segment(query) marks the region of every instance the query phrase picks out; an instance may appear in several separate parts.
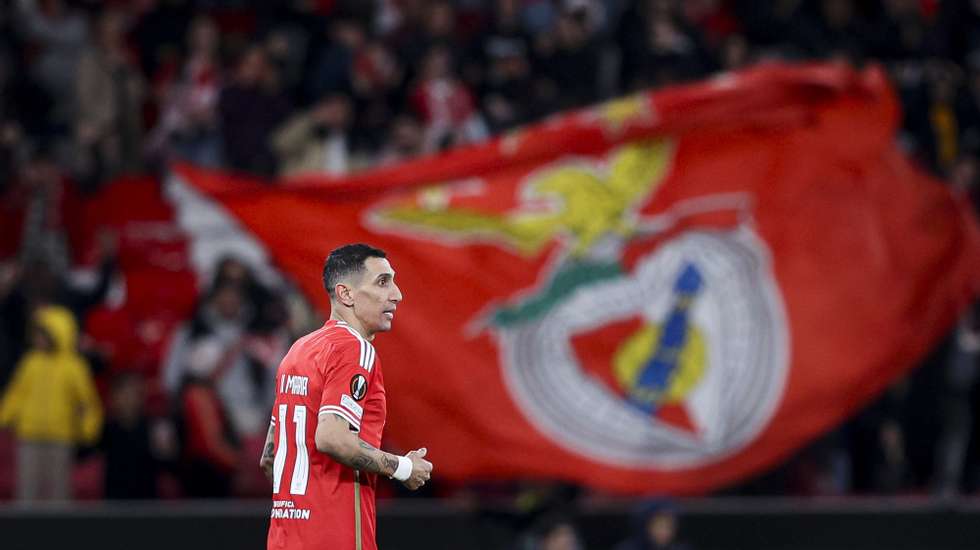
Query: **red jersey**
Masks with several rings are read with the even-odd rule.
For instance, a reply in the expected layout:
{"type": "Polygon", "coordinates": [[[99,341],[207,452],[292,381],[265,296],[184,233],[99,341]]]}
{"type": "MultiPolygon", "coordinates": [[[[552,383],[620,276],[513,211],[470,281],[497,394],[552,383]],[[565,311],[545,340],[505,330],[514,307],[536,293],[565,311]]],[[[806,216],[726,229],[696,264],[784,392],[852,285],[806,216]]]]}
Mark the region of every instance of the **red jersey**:
{"type": "Polygon", "coordinates": [[[375,491],[377,476],[344,466],[316,449],[315,438],[318,416],[331,413],[345,419],[364,441],[376,447],[380,446],[386,415],[386,399],[380,364],[372,345],[345,322],[330,320],[321,328],[299,339],[291,348],[279,366],[276,379],[277,391],[272,420],[276,429],[271,522],[268,537],[268,548],[279,550],[329,549],[334,550],[376,550],[375,491]]]}

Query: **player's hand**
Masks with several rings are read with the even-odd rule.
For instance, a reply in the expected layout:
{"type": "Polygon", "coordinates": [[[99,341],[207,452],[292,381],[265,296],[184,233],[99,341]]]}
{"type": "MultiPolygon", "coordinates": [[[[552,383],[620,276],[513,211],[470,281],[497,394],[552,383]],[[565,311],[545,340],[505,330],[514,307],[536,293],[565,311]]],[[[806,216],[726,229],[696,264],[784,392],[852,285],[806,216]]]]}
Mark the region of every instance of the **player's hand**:
{"type": "Polygon", "coordinates": [[[422,448],[417,450],[409,452],[406,457],[410,459],[412,463],[412,471],[410,477],[402,483],[410,490],[417,490],[426,483],[430,478],[433,467],[432,463],[423,459],[427,452],[427,448],[422,448]]]}
{"type": "Polygon", "coordinates": [[[267,478],[272,482],[273,476],[273,469],[274,457],[263,455],[260,459],[259,465],[262,470],[267,478]]]}

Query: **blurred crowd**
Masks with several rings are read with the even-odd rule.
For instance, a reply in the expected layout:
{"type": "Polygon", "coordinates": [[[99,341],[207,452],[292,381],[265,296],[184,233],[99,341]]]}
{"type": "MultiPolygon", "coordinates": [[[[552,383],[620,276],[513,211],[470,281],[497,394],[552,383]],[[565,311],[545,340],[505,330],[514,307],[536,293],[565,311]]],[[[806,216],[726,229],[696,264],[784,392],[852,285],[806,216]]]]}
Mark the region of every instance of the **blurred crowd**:
{"type": "MultiPolygon", "coordinates": [[[[259,281],[246,262],[230,256],[216,264],[193,309],[150,365],[125,369],[85,331],[89,314],[109,297],[117,266],[113,234],[102,233],[90,251],[71,250],[73,205],[129,173],[161,173],[177,161],[250,173],[268,180],[308,172],[340,175],[471,143],[558,112],[640,89],[656,88],[766,61],[828,59],[854,64],[883,63],[905,105],[900,143],[920,165],[947,180],[955,192],[976,201],[980,144],[980,2],[967,0],[423,0],[299,0],[272,2],[241,0],[14,0],[0,4],[0,409],[0,423],[11,428],[19,470],[14,491],[19,498],[69,498],[72,477],[47,474],[96,457],[102,461],[101,487],[88,496],[114,498],[266,495],[256,462],[266,427],[274,370],[291,341],[311,325],[293,292],[259,281]],[[79,262],[89,266],[85,277],[76,276],[79,262]]],[[[844,426],[774,471],[729,492],[740,494],[955,494],[980,490],[980,385],[977,381],[980,317],[975,308],[915,374],[844,426]]],[[[528,530],[536,548],[575,548],[546,541],[575,539],[574,526],[547,517],[528,530]]],[[[435,494],[462,494],[482,489],[436,486],[435,494]]],[[[517,483],[505,495],[526,495],[527,487],[517,483]]],[[[622,548],[665,548],[640,541],[622,548]]]]}
{"type": "Polygon", "coordinates": [[[963,183],[975,177],[975,154],[980,147],[980,12],[970,0],[780,0],[768,2],[729,0],[299,0],[268,2],[241,0],[141,0],[132,2],[83,0],[13,0],[0,7],[0,159],[3,180],[12,181],[31,158],[50,158],[83,190],[94,190],[122,172],[163,169],[174,159],[272,177],[310,171],[337,175],[473,142],[564,109],[581,106],[636,90],[658,87],[769,60],[835,59],[859,65],[872,61],[886,62],[906,105],[904,145],[929,168],[963,183]]]}

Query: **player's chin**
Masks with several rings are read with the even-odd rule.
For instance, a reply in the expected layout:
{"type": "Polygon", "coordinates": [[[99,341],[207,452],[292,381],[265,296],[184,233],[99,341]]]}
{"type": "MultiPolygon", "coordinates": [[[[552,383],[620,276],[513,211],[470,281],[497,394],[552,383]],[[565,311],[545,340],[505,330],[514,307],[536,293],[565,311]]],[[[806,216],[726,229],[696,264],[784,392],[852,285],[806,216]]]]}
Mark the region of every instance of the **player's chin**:
{"type": "Polygon", "coordinates": [[[383,318],[378,325],[377,332],[386,332],[392,330],[392,320],[385,318],[383,318]]]}

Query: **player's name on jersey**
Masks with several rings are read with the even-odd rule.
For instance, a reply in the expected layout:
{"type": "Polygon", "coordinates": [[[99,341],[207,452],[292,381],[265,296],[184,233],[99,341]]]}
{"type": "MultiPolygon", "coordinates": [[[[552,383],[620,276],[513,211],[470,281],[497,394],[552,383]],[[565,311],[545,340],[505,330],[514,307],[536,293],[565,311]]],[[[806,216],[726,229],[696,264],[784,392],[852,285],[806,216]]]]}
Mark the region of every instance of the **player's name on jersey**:
{"type": "Polygon", "coordinates": [[[280,385],[280,393],[287,393],[302,396],[307,396],[309,378],[305,376],[291,375],[286,375],[281,378],[280,385]]]}
{"type": "Polygon", "coordinates": [[[306,520],[310,519],[310,510],[295,508],[293,502],[289,500],[274,500],[271,512],[271,518],[282,519],[299,519],[306,520]]]}

